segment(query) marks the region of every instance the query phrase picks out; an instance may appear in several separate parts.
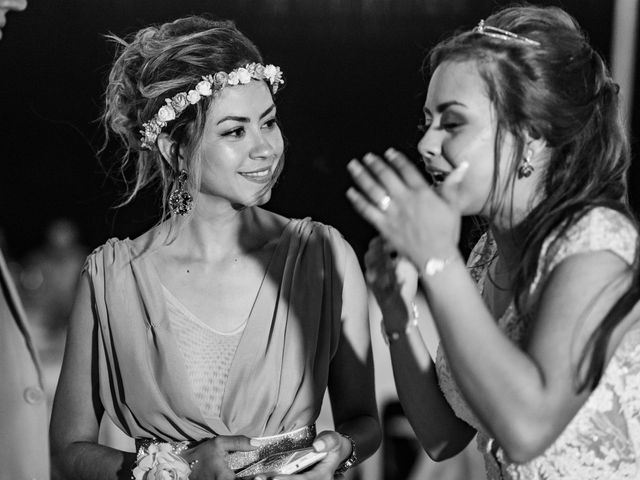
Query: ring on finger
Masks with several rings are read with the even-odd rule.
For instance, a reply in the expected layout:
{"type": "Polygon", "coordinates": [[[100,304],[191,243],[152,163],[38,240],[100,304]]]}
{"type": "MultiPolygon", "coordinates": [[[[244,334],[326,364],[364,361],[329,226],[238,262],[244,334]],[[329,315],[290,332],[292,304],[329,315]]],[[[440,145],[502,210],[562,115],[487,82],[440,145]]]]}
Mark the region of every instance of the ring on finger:
{"type": "Polygon", "coordinates": [[[383,212],[387,211],[392,201],[391,197],[387,194],[385,194],[378,202],[378,208],[383,212]]]}

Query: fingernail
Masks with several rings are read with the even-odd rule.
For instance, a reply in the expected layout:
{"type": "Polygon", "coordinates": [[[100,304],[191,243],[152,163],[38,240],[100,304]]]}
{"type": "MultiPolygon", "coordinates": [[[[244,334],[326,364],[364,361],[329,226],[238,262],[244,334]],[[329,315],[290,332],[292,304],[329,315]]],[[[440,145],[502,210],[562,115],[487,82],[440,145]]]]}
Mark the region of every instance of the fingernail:
{"type": "Polygon", "coordinates": [[[363,159],[365,162],[365,163],[369,164],[373,163],[375,159],[373,154],[369,152],[370,153],[365,154],[363,158],[363,159]]]}
{"type": "Polygon", "coordinates": [[[385,152],[385,155],[391,157],[395,156],[397,153],[397,151],[393,148],[389,147],[385,152]]]}
{"type": "Polygon", "coordinates": [[[322,440],[316,440],[313,442],[313,446],[316,451],[323,451],[326,449],[326,445],[324,441],[322,440]]]}
{"type": "Polygon", "coordinates": [[[362,167],[358,161],[354,159],[353,159],[347,164],[347,168],[352,171],[355,172],[359,171],[363,168],[362,167]]]}

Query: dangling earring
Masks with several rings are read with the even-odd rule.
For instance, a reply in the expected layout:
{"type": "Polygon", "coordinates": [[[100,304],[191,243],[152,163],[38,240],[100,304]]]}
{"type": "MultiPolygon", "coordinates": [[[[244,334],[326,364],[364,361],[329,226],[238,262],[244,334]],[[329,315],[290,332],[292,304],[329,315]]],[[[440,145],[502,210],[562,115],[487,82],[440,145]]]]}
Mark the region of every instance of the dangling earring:
{"type": "Polygon", "coordinates": [[[526,153],[522,160],[517,173],[518,179],[529,177],[534,170],[534,166],[530,162],[532,154],[532,150],[528,148],[526,153]]]}
{"type": "Polygon", "coordinates": [[[172,213],[183,216],[188,214],[192,207],[193,201],[193,197],[184,187],[188,177],[187,171],[182,169],[178,177],[178,184],[176,189],[171,194],[169,198],[169,206],[172,213]]]}

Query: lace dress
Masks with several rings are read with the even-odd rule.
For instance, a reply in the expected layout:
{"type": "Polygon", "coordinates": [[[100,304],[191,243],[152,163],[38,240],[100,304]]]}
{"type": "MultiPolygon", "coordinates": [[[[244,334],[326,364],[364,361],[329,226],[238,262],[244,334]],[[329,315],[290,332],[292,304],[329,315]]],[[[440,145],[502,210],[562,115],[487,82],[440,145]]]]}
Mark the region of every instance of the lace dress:
{"type": "MultiPolygon", "coordinates": [[[[563,480],[640,479],[640,325],[636,324],[625,335],[606,368],[598,386],[557,439],[542,455],[526,463],[518,464],[509,461],[502,450],[494,445],[494,440],[487,435],[463,398],[453,378],[443,348],[438,349],[436,364],[440,387],[457,416],[478,430],[477,445],[484,458],[487,478],[491,480],[563,480]]],[[[548,238],[543,245],[535,279],[531,287],[532,296],[539,292],[556,265],[570,255],[588,251],[609,250],[617,254],[629,264],[633,264],[637,238],[637,231],[624,216],[613,210],[601,207],[592,210],[567,231],[563,238],[555,242],[548,238]]],[[[469,259],[468,266],[473,277],[482,292],[490,261],[495,255],[495,244],[485,235],[479,241],[469,259]]],[[[498,321],[498,325],[511,340],[518,343],[522,340],[525,326],[523,321],[515,315],[513,302],[498,321]]]]}

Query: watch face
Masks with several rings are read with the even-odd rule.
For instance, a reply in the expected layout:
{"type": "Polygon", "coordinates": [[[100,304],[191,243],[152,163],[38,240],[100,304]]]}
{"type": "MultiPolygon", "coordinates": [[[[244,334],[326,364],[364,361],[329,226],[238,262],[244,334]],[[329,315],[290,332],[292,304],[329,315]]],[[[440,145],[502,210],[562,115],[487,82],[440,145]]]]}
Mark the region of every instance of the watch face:
{"type": "Polygon", "coordinates": [[[447,264],[449,263],[450,259],[430,258],[426,263],[424,269],[424,273],[428,276],[432,276],[442,271],[447,264]]]}

